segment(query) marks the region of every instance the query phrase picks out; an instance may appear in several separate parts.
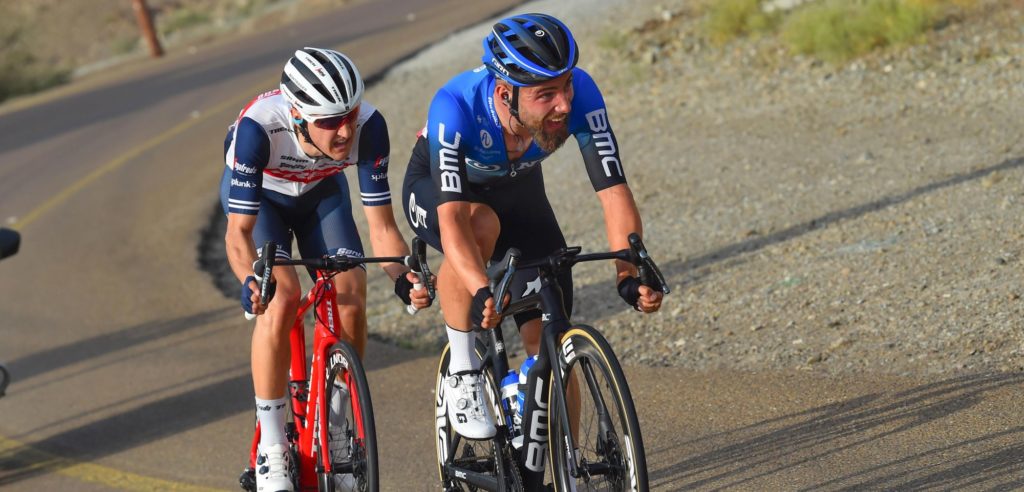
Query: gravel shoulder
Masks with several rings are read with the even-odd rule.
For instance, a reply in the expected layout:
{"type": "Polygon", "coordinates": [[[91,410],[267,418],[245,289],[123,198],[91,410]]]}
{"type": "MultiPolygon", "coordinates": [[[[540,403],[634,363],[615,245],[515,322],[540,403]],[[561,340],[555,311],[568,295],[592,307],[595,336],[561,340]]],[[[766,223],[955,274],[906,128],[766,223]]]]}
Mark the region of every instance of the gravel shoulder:
{"type": "MultiPolygon", "coordinates": [[[[598,3],[573,0],[528,2],[516,11],[545,11],[564,19],[581,41],[581,62],[601,85],[617,135],[626,172],[644,218],[646,242],[675,289],[658,314],[642,316],[625,307],[615,294],[611,266],[590,264],[577,269],[575,319],[601,327],[622,359],[631,364],[707,369],[760,370],[799,369],[829,374],[866,372],[911,375],[1024,370],[1024,336],[1021,332],[1021,229],[1014,225],[1023,208],[1024,148],[1019,123],[1024,120],[1024,19],[1012,0],[983,2],[984,8],[929,36],[926,44],[881,52],[839,68],[785,54],[776,41],[763,37],[717,46],[702,40],[698,14],[688,1],[616,0],[598,3]]],[[[366,93],[388,119],[392,137],[391,189],[399,190],[416,131],[422,126],[431,95],[449,76],[479,64],[479,41],[492,20],[457,34],[388,71],[366,93]]],[[[569,242],[591,251],[606,248],[601,210],[572,143],[544,163],[549,195],[569,242]]],[[[369,313],[372,336],[401,346],[432,350],[442,344],[441,316],[435,309],[412,318],[399,312],[384,277],[377,270],[370,275],[369,313]]],[[[406,238],[412,233],[399,216],[406,238]]]]}

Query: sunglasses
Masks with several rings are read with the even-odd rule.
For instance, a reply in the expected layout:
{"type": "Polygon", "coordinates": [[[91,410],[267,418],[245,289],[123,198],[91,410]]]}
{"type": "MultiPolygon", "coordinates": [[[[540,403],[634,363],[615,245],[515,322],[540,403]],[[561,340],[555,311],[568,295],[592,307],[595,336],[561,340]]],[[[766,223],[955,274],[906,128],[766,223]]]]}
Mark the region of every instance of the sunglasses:
{"type": "Polygon", "coordinates": [[[358,115],[358,111],[354,110],[346,114],[337,116],[333,116],[314,120],[312,121],[313,125],[320,129],[336,131],[342,126],[347,124],[358,115]]]}

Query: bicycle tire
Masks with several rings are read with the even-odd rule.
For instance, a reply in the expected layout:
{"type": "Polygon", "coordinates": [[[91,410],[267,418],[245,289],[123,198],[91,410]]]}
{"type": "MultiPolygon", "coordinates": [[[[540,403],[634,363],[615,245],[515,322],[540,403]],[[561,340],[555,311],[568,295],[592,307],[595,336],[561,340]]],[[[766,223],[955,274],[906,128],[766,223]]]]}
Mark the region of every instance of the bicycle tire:
{"type": "MultiPolygon", "coordinates": [[[[523,483],[511,445],[501,432],[493,439],[485,441],[464,439],[454,432],[447,419],[447,409],[444,399],[444,383],[447,376],[450,357],[449,346],[445,345],[440,358],[436,376],[434,409],[436,452],[439,478],[445,491],[455,491],[476,492],[477,488],[449,477],[445,470],[448,452],[454,445],[457,450],[454,455],[453,463],[461,467],[482,473],[489,473],[504,481],[503,490],[518,492],[525,490],[523,483]]],[[[503,418],[500,408],[499,392],[491,370],[485,366],[482,372],[485,377],[485,387],[495,418],[503,418]]],[[[487,347],[478,340],[476,347],[478,358],[482,356],[487,347]]]]}
{"type": "MultiPolygon", "coordinates": [[[[327,403],[331,401],[332,392],[337,391],[332,381],[339,377],[348,384],[350,405],[346,410],[346,417],[349,424],[346,432],[351,438],[350,454],[347,461],[352,465],[352,477],[355,482],[355,490],[377,492],[380,488],[378,452],[378,445],[369,386],[365,371],[356,351],[351,345],[343,341],[339,341],[330,348],[325,359],[328,363],[324,391],[327,403]]],[[[330,475],[321,477],[320,489],[325,492],[335,492],[333,476],[344,474],[332,471],[330,475]]],[[[328,418],[329,435],[334,425],[328,418]]]]}
{"type": "Polygon", "coordinates": [[[565,368],[563,386],[568,394],[570,378],[577,378],[580,397],[580,407],[575,438],[577,448],[571,453],[581,472],[577,479],[570,478],[568,461],[570,453],[564,443],[567,430],[562,427],[562,414],[565,410],[553,396],[548,399],[552,403],[550,416],[549,453],[551,460],[551,474],[556,491],[575,490],[617,490],[645,491],[649,489],[643,441],[635,406],[622,369],[609,344],[597,330],[585,325],[576,325],[563,334],[560,341],[558,358],[565,368]],[[609,416],[602,426],[598,408],[603,404],[609,416]],[[608,431],[602,434],[599,427],[605,427],[608,431]]]}

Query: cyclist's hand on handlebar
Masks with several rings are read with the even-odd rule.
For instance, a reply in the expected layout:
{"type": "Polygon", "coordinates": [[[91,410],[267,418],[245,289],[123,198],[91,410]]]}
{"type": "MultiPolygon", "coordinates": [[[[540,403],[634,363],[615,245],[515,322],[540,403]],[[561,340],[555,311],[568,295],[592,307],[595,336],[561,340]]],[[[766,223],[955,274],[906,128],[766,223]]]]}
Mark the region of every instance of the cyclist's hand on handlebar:
{"type": "Polygon", "coordinates": [[[638,278],[634,277],[627,277],[618,283],[618,292],[624,301],[635,309],[645,313],[650,313],[659,310],[661,305],[662,299],[664,294],[650,287],[641,284],[638,278]]]}
{"type": "Polygon", "coordinates": [[[664,294],[649,287],[644,285],[640,285],[638,301],[636,305],[637,309],[645,313],[650,313],[658,311],[660,308],[664,294]]]}
{"type": "MultiPolygon", "coordinates": [[[[499,326],[501,319],[495,308],[495,303],[490,288],[485,286],[479,289],[472,299],[470,316],[473,329],[490,329],[499,326]]],[[[510,297],[506,295],[505,303],[507,304],[510,297]]]]}
{"type": "MultiPolygon", "coordinates": [[[[402,300],[404,304],[413,306],[417,310],[426,308],[432,304],[432,300],[429,296],[429,292],[420,285],[420,288],[414,288],[419,282],[418,276],[412,272],[407,272],[397,278],[395,284],[395,294],[402,300]]],[[[434,283],[434,278],[432,275],[430,281],[434,283]]]]}
{"type": "MultiPolygon", "coordinates": [[[[255,277],[250,275],[242,282],[241,289],[241,305],[246,313],[254,315],[259,315],[265,313],[266,307],[260,303],[260,289],[259,280],[255,277]]],[[[276,289],[276,283],[271,282],[268,288],[269,296],[271,300],[276,289]]]]}

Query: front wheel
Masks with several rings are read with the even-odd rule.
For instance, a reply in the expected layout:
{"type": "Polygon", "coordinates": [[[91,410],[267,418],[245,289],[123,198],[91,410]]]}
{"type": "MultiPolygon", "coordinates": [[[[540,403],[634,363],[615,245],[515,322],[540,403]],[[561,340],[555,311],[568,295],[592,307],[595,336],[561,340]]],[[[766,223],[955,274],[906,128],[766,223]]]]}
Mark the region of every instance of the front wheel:
{"type": "Polygon", "coordinates": [[[579,490],[647,491],[648,487],[647,471],[642,437],[633,401],[622,369],[610,346],[600,333],[591,327],[580,325],[569,329],[561,338],[558,359],[566,368],[563,381],[565,408],[559,404],[559,399],[552,397],[549,449],[552,463],[552,475],[555,487],[558,491],[579,490]],[[562,427],[562,414],[568,411],[570,430],[562,427]],[[577,477],[570,476],[570,462],[576,463],[577,477]],[[570,449],[568,435],[575,447],[570,449]]]}
{"type": "Polygon", "coordinates": [[[319,482],[321,491],[332,492],[344,490],[379,491],[379,468],[376,432],[368,381],[363,367],[355,349],[347,343],[340,341],[330,348],[327,355],[327,371],[324,390],[328,407],[328,444],[331,460],[331,471],[322,473],[319,482]],[[341,401],[341,411],[331,411],[332,399],[335,406],[341,401]]]}

